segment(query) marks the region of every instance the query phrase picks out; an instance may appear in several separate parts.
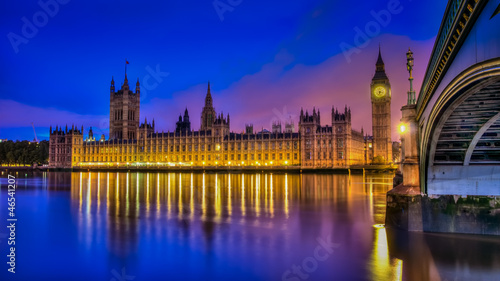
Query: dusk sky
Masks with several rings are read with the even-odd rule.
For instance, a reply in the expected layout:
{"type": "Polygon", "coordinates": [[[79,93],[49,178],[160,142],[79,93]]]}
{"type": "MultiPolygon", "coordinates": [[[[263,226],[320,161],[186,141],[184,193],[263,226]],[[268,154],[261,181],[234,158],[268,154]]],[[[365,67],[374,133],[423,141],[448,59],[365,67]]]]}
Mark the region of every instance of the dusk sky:
{"type": "Polygon", "coordinates": [[[415,83],[418,93],[447,1],[424,0],[352,1],[317,0],[295,1],[230,0],[178,1],[95,1],[42,0],[38,1],[3,1],[0,5],[1,60],[0,77],[0,139],[33,139],[32,121],[39,139],[49,139],[49,126],[74,125],[94,128],[94,134],[108,134],[109,102],[109,84],[113,75],[119,89],[123,82],[125,59],[130,62],[127,73],[132,89],[138,77],[142,85],[141,120],[154,118],[158,131],[174,130],[178,115],[188,108],[193,129],[198,130],[208,79],[212,85],[215,111],[231,115],[231,131],[243,132],[245,123],[253,123],[255,129],[270,128],[273,121],[293,118],[296,130],[301,107],[311,112],[314,106],[320,109],[322,125],[331,124],[331,106],[342,108],[346,105],[351,107],[353,128],[371,134],[370,83],[374,73],[379,44],[392,87],[392,138],[398,140],[396,127],[401,117],[400,107],[406,102],[406,92],[409,88],[405,54],[410,46],[415,56],[415,83]]]}

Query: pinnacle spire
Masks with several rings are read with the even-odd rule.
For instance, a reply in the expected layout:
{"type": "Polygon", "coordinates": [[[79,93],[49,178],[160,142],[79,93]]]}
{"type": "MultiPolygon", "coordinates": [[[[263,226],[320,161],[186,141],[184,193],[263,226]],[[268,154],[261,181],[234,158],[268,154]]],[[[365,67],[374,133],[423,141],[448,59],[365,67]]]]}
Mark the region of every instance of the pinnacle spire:
{"type": "Polygon", "coordinates": [[[385,66],[381,53],[381,48],[379,44],[379,51],[377,60],[376,65],[376,71],[374,76],[372,80],[387,80],[388,78],[385,72],[385,66]]]}
{"type": "Polygon", "coordinates": [[[378,58],[376,64],[377,66],[382,65],[384,65],[384,62],[381,55],[381,51],[380,42],[379,45],[379,49],[378,58]]]}
{"type": "Polygon", "coordinates": [[[205,106],[210,107],[214,106],[213,105],[211,93],[210,81],[208,81],[208,85],[206,97],[205,102],[205,106]]]}

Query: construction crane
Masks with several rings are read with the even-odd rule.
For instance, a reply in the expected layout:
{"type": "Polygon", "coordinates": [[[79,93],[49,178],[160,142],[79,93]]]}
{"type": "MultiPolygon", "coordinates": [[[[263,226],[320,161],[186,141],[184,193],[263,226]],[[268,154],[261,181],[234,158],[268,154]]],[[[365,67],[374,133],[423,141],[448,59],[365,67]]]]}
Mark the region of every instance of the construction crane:
{"type": "Polygon", "coordinates": [[[36,133],[35,128],[33,123],[32,121],[32,126],[34,133],[36,143],[39,143],[36,133]]]}

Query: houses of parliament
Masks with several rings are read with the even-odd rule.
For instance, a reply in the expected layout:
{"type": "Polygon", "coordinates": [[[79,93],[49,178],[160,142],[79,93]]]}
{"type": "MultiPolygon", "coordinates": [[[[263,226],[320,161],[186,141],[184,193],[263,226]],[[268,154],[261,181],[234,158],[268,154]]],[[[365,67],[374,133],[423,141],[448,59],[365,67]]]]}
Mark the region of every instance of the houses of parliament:
{"type": "Polygon", "coordinates": [[[187,107],[177,121],[175,132],[158,132],[155,127],[155,120],[140,122],[140,84],[137,80],[135,91],[131,91],[126,74],[120,89],[116,91],[114,78],[110,82],[109,137],[106,141],[104,134],[99,138],[94,137],[91,127],[85,137],[83,127],[63,127],[50,128],[49,155],[49,168],[140,168],[144,167],[167,168],[171,167],[216,168],[236,168],[240,167],[320,169],[325,168],[347,168],[358,165],[379,164],[387,164],[398,161],[392,157],[393,144],[391,140],[391,87],[385,71],[385,66],[379,50],[375,73],[370,86],[370,95],[372,103],[372,126],[373,136],[364,135],[363,130],[357,131],[351,128],[351,109],[346,106],[340,109],[332,107],[331,114],[331,123],[322,127],[320,110],[314,108],[310,111],[301,109],[297,131],[293,121],[272,124],[272,129],[255,132],[252,125],[246,125],[244,133],[236,133],[230,130],[230,115],[216,112],[209,82],[200,118],[200,127],[196,131],[192,127],[187,107]]]}

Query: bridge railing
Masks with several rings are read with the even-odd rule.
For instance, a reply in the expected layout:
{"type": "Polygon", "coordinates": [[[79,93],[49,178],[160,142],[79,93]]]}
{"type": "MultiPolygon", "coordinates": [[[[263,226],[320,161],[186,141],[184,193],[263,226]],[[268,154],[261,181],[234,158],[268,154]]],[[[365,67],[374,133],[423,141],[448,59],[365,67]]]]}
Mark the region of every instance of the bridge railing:
{"type": "Polygon", "coordinates": [[[417,103],[417,119],[419,119],[428,101],[436,89],[437,84],[438,85],[466,37],[476,19],[488,0],[449,0],[438,34],[427,68],[421,88],[417,103]]]}

